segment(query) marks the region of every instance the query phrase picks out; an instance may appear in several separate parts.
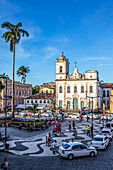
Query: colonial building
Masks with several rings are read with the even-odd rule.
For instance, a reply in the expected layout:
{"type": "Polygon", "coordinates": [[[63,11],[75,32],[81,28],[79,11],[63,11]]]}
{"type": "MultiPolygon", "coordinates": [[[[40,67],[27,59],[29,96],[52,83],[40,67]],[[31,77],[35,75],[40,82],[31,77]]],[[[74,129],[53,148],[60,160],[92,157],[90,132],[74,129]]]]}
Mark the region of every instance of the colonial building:
{"type": "Polygon", "coordinates": [[[99,86],[98,91],[99,89],[98,96],[99,96],[98,101],[98,105],[100,109],[102,106],[102,101],[104,103],[105,107],[106,108],[110,109],[110,103],[111,89],[113,89],[113,83],[101,83],[99,86]]]}
{"type": "MultiPolygon", "coordinates": [[[[29,96],[32,95],[32,84],[24,84],[18,81],[15,81],[15,97],[14,101],[15,103],[13,104],[16,104],[14,105],[23,104],[23,100],[24,98],[29,96]]],[[[2,83],[3,83],[5,87],[2,91],[1,93],[0,106],[0,110],[4,110],[5,106],[5,100],[2,100],[5,98],[6,90],[6,79],[4,75],[0,75],[0,81],[2,81],[2,83]]],[[[8,78],[7,79],[7,96],[11,96],[12,94],[12,80],[8,78]]],[[[10,103],[12,102],[11,99],[7,101],[7,106],[10,106],[10,108],[12,104],[10,103]]]]}
{"type": "Polygon", "coordinates": [[[113,113],[113,89],[111,90],[110,103],[110,113],[113,113]]]}
{"type": "Polygon", "coordinates": [[[48,93],[55,94],[56,92],[56,83],[54,82],[50,82],[48,83],[44,83],[44,84],[40,86],[40,93],[48,93]]]}
{"type": "Polygon", "coordinates": [[[98,72],[96,71],[91,71],[89,70],[84,73],[86,74],[80,74],[77,67],[75,67],[73,72],[70,76],[69,73],[69,62],[63,54],[63,52],[62,51],[62,56],[58,59],[57,57],[56,66],[56,107],[61,106],[65,111],[66,109],[73,110],[81,110],[81,108],[86,107],[95,110],[97,109],[97,100],[98,82],[98,72]],[[92,100],[91,96],[92,98],[93,96],[93,102],[92,100]]]}
{"type": "Polygon", "coordinates": [[[33,104],[37,104],[41,106],[42,105],[46,107],[48,107],[52,106],[54,109],[55,101],[55,95],[51,93],[37,93],[37,94],[29,96],[28,98],[24,99],[24,103],[26,106],[27,108],[27,105],[35,103],[33,104]]]}

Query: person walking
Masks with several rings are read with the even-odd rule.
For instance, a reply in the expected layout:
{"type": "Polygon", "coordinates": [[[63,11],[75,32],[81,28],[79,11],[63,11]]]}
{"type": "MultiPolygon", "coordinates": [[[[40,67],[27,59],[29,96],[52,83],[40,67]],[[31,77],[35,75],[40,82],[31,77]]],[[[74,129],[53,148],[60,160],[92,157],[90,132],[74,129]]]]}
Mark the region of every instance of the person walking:
{"type": "Polygon", "coordinates": [[[69,121],[68,127],[69,125],[69,129],[71,132],[71,122],[69,121]]]}
{"type": "Polygon", "coordinates": [[[87,123],[89,119],[88,115],[87,114],[86,120],[87,118],[87,123]]]}
{"type": "Polygon", "coordinates": [[[75,122],[73,120],[73,130],[75,127],[75,122]]]}
{"type": "Polygon", "coordinates": [[[49,131],[48,141],[48,145],[50,148],[51,144],[51,135],[49,131]]]}
{"type": "Polygon", "coordinates": [[[57,141],[55,140],[52,144],[53,153],[54,155],[57,150],[57,141]]]}
{"type": "Polygon", "coordinates": [[[7,158],[7,156],[4,160],[3,165],[3,170],[7,170],[8,166],[8,165],[12,166],[9,162],[7,158]]]}
{"type": "Polygon", "coordinates": [[[75,127],[73,130],[75,138],[76,140],[77,138],[77,132],[75,127]]]}
{"type": "Polygon", "coordinates": [[[91,136],[93,139],[93,126],[91,126],[91,136]]]}
{"type": "Polygon", "coordinates": [[[87,129],[87,136],[90,136],[90,126],[88,124],[87,129]]]}
{"type": "Polygon", "coordinates": [[[48,144],[48,140],[49,134],[47,132],[46,139],[46,147],[48,144]]]}

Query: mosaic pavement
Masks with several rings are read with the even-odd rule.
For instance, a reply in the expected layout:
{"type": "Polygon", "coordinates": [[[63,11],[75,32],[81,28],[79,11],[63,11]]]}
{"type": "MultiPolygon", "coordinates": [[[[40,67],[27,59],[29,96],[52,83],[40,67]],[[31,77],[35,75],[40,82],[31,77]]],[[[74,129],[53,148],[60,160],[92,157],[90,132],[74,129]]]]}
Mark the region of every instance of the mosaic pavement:
{"type": "MultiPolygon", "coordinates": [[[[36,156],[53,156],[52,148],[47,146],[46,147],[45,139],[46,133],[42,133],[42,134],[24,138],[11,135],[9,140],[7,142],[9,145],[9,152],[13,154],[19,155],[36,156]]],[[[87,124],[91,124],[85,121],[78,123],[76,123],[77,135],[77,139],[73,141],[83,142],[81,143],[88,144],[90,140],[91,142],[91,138],[86,135],[87,124]]],[[[52,136],[52,141],[55,140],[57,141],[57,146],[61,146],[62,145],[62,141],[70,142],[74,137],[73,135],[73,131],[69,131],[68,128],[68,126],[66,126],[62,128],[62,131],[60,135],[59,133],[57,137],[52,136]]],[[[99,123],[98,120],[94,120],[94,135],[98,134],[100,132],[100,128],[102,125],[102,123],[99,123]]],[[[4,143],[0,142],[0,149],[4,149],[3,144],[4,143]]],[[[55,154],[55,156],[57,155],[59,154],[55,154]]],[[[67,123],[68,125],[68,122],[67,123]]]]}

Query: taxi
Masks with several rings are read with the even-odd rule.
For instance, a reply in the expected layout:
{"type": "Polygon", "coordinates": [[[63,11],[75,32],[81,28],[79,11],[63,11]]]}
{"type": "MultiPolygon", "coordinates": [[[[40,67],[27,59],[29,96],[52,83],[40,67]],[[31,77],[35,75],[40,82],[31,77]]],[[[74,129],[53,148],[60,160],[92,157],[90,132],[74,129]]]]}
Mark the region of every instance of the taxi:
{"type": "Polygon", "coordinates": [[[94,136],[93,140],[91,142],[91,146],[96,148],[97,149],[102,149],[106,150],[107,146],[110,145],[110,138],[109,140],[106,136],[102,135],[97,135],[95,136],[94,136]]]}
{"type": "Polygon", "coordinates": [[[111,140],[112,140],[113,136],[112,131],[110,128],[103,128],[101,132],[100,131],[100,135],[104,135],[105,136],[111,140]]]}
{"type": "Polygon", "coordinates": [[[72,143],[67,143],[64,145],[60,147],[59,148],[58,152],[61,157],[68,158],[70,160],[71,160],[75,157],[85,156],[89,156],[94,157],[96,154],[97,156],[97,150],[93,147],[89,147],[83,144],[84,143],[76,142],[70,142],[72,143]]]}

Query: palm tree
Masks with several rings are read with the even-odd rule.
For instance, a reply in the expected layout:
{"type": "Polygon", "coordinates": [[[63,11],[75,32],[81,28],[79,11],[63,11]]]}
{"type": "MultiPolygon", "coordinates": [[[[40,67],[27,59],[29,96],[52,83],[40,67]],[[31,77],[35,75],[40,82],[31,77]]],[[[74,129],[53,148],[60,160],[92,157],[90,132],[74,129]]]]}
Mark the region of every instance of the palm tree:
{"type": "Polygon", "coordinates": [[[19,43],[21,37],[21,33],[23,37],[25,34],[28,38],[29,35],[28,32],[27,32],[24,30],[19,28],[22,27],[22,23],[20,22],[16,25],[14,25],[9,22],[5,22],[0,26],[3,28],[5,28],[9,30],[3,34],[2,38],[5,38],[5,41],[6,43],[10,41],[10,51],[13,52],[13,59],[12,74],[12,116],[14,119],[14,79],[15,63],[15,45],[19,43]]]}
{"type": "Polygon", "coordinates": [[[17,74],[18,76],[22,76],[21,81],[21,82],[26,83],[26,73],[29,73],[30,71],[29,67],[22,66],[18,68],[20,69],[17,70],[17,74]]]}
{"type": "Polygon", "coordinates": [[[27,107],[26,110],[28,110],[34,114],[34,131],[35,129],[35,114],[41,109],[37,109],[38,104],[34,104],[33,102],[32,107],[27,107]]]}

